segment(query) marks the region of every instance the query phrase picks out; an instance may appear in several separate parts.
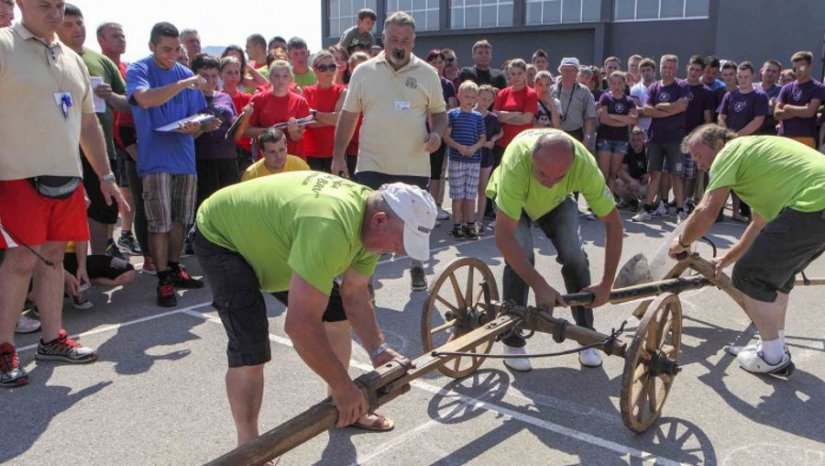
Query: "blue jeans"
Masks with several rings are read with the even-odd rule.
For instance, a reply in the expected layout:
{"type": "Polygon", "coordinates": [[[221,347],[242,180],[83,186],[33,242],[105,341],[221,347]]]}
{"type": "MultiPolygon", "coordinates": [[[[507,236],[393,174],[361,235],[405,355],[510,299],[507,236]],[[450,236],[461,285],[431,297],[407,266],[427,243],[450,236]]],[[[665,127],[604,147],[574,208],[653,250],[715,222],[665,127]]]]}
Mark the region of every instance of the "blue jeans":
{"type": "MultiPolygon", "coordinates": [[[[535,221],[537,225],[550,240],[557,251],[557,260],[562,266],[562,273],[567,293],[577,293],[591,284],[588,257],[584,250],[581,238],[577,204],[572,196],[568,196],[559,206],[535,221]]],[[[506,262],[503,275],[503,301],[511,301],[520,306],[527,306],[529,287],[510,265],[506,262]]],[[[523,212],[515,233],[517,242],[532,265],[535,261],[530,218],[523,212]]],[[[574,305],[572,312],[576,325],[593,329],[593,314],[592,309],[574,305]]],[[[521,336],[510,336],[503,341],[509,346],[520,347],[526,344],[521,336]]]]}

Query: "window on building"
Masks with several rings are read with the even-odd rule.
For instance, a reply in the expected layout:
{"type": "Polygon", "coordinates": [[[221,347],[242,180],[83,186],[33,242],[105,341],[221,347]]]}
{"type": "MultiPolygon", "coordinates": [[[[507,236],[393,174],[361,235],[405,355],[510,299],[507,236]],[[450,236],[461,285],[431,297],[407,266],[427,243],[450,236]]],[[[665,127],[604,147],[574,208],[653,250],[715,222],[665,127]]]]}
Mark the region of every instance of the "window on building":
{"type": "Polygon", "coordinates": [[[376,12],[377,0],[329,0],[328,4],[329,6],[329,37],[339,37],[349,28],[357,24],[357,16],[360,9],[369,8],[376,12]]]}
{"type": "Polygon", "coordinates": [[[526,0],[526,24],[531,25],[599,21],[601,18],[601,0],[526,0]]]}
{"type": "Polygon", "coordinates": [[[387,16],[397,11],[403,11],[412,15],[415,21],[415,26],[417,31],[433,31],[439,29],[439,15],[440,13],[439,0],[386,0],[386,7],[387,16]]]}
{"type": "Polygon", "coordinates": [[[451,26],[452,29],[465,29],[495,27],[509,26],[513,26],[513,14],[514,4],[513,0],[450,0],[451,26]]]}
{"type": "Polygon", "coordinates": [[[709,18],[709,0],[614,0],[614,21],[637,21],[661,19],[686,19],[709,18]]]}

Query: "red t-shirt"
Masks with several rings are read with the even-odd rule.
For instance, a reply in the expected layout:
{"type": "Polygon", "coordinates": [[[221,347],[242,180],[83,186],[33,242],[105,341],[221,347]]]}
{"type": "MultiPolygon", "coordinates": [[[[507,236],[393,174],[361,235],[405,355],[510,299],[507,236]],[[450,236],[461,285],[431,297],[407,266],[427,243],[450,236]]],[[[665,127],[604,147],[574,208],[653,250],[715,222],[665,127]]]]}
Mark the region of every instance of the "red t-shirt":
{"type": "MultiPolygon", "coordinates": [[[[134,127],[134,121],[131,112],[114,112],[115,127],[134,127]]],[[[117,65],[120,73],[125,81],[128,67],[128,64],[122,62],[117,65]]],[[[117,131],[114,132],[117,134],[117,131]]]]}
{"type": "MultiPolygon", "coordinates": [[[[523,112],[536,114],[538,110],[538,99],[536,91],[528,86],[518,91],[514,91],[511,85],[499,91],[494,104],[494,111],[523,112]]],[[[501,125],[504,133],[502,138],[495,142],[497,147],[505,147],[521,132],[532,127],[532,122],[525,125],[515,125],[502,123],[501,125]]]]}
{"type": "MultiPolygon", "coordinates": [[[[278,97],[271,92],[255,94],[251,99],[254,109],[249,122],[251,126],[263,128],[286,122],[291,118],[302,118],[310,115],[309,106],[305,98],[292,92],[288,92],[286,96],[278,97]]],[[[303,157],[303,149],[301,141],[292,141],[288,131],[284,130],[287,138],[287,146],[288,154],[303,157]]]]}
{"type": "MultiPolygon", "coordinates": [[[[256,93],[263,92],[267,93],[271,92],[272,87],[270,82],[262,84],[257,87],[256,93]]],[[[288,88],[290,92],[298,92],[298,83],[292,82],[288,88]]]]}
{"type": "MultiPolygon", "coordinates": [[[[307,127],[303,136],[304,155],[309,156],[327,158],[332,158],[334,147],[334,142],[335,126],[323,126],[325,127],[315,128],[307,127]]],[[[302,88],[304,98],[306,99],[310,108],[322,112],[334,112],[337,103],[344,89],[342,85],[334,84],[330,88],[322,89],[319,84],[302,88]]]]}
{"type": "MultiPolygon", "coordinates": [[[[236,113],[239,117],[243,110],[252,98],[252,95],[246,93],[238,89],[235,94],[230,96],[232,99],[236,113]]],[[[251,138],[246,137],[242,137],[236,141],[236,145],[241,148],[251,152],[251,138]]],[[[226,90],[222,91],[228,94],[226,90]]]]}

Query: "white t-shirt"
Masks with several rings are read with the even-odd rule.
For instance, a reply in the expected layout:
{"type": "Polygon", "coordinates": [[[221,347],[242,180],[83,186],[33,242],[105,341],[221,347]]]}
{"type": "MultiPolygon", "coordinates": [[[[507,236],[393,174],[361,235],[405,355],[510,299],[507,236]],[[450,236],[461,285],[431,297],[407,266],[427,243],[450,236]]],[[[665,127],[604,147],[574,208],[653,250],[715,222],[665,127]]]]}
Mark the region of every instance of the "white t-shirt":
{"type": "MultiPolygon", "coordinates": [[[[648,93],[648,89],[643,82],[639,82],[631,88],[630,93],[631,97],[639,108],[642,108],[647,99],[648,93]]],[[[648,134],[652,119],[649,117],[639,117],[637,125],[644,130],[646,135],[648,134]]]]}

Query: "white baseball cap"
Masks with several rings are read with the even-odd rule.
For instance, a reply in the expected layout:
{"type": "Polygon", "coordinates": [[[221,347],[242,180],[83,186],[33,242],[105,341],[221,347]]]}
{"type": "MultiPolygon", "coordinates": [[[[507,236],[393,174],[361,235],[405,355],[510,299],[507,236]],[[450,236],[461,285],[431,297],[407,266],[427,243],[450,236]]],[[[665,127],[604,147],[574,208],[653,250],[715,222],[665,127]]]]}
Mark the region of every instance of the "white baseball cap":
{"type": "Polygon", "coordinates": [[[380,191],[383,197],[392,209],[394,213],[400,217],[404,223],[404,233],[403,237],[405,251],[411,258],[422,261],[428,260],[430,256],[429,236],[435,225],[437,213],[437,207],[432,197],[425,191],[420,188],[400,182],[382,185],[380,191]]]}
{"type": "Polygon", "coordinates": [[[564,57],[561,61],[559,66],[559,70],[564,66],[568,66],[568,65],[577,67],[578,69],[580,66],[580,62],[578,58],[576,57],[564,57]]]}

